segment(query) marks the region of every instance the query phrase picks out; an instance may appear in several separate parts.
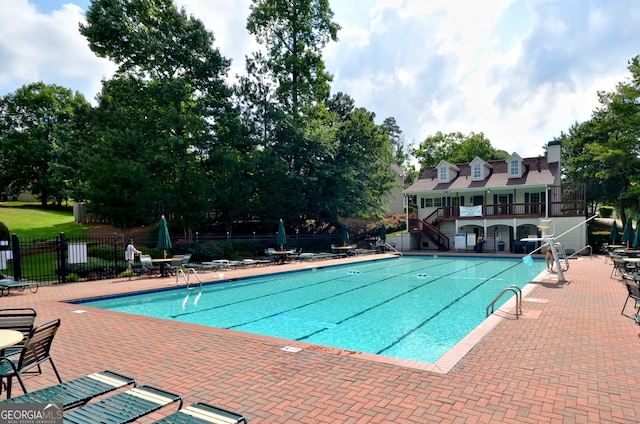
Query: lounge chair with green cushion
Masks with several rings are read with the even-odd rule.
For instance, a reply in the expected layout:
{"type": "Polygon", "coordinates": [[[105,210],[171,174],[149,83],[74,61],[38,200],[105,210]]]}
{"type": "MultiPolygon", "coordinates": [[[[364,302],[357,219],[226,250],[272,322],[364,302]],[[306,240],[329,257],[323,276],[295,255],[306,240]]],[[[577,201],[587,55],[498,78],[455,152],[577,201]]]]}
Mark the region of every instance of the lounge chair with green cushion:
{"type": "Polygon", "coordinates": [[[2,401],[1,403],[51,403],[60,404],[64,410],[70,409],[86,403],[90,400],[98,396],[111,392],[129,385],[137,386],[135,379],[107,370],[105,370],[41,389],[2,401]]]}
{"type": "Polygon", "coordinates": [[[211,405],[206,403],[197,403],[188,406],[164,418],[154,422],[154,424],[225,424],[249,423],[243,415],[218,406],[211,405]]]}
{"type": "Polygon", "coordinates": [[[0,296],[8,296],[11,289],[17,290],[21,292],[25,290],[25,288],[29,288],[32,293],[36,293],[38,290],[38,284],[31,282],[17,281],[9,279],[0,279],[0,296]]]}
{"type": "Polygon", "coordinates": [[[64,414],[63,421],[65,423],[85,424],[90,423],[113,424],[122,424],[135,421],[142,417],[163,407],[175,402],[179,402],[178,410],[182,407],[183,401],[181,396],[152,386],[144,385],[114,395],[78,408],[64,414]]]}

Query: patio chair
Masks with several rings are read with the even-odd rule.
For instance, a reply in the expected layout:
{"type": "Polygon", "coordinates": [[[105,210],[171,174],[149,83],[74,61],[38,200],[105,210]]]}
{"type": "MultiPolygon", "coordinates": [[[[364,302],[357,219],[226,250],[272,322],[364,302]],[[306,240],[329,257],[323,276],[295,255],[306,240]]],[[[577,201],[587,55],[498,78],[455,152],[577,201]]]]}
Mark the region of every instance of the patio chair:
{"type": "Polygon", "coordinates": [[[154,424],[219,424],[248,423],[247,419],[243,415],[218,406],[212,405],[205,403],[197,403],[188,406],[166,417],[154,422],[154,424]]]}
{"type": "Polygon", "coordinates": [[[623,257],[612,257],[613,265],[612,274],[611,272],[610,278],[614,278],[617,275],[621,275],[627,272],[635,270],[635,266],[628,263],[624,261],[623,257]]]}
{"type": "Polygon", "coordinates": [[[183,259],[184,255],[177,255],[173,257],[172,256],[169,266],[169,272],[173,275],[178,271],[176,270],[182,269],[183,263],[183,259]]]}
{"type": "Polygon", "coordinates": [[[10,294],[10,290],[13,289],[22,292],[28,287],[32,294],[38,292],[38,284],[33,282],[17,281],[9,279],[0,279],[0,296],[7,296],[10,294]]]}
{"type": "Polygon", "coordinates": [[[5,329],[19,331],[24,335],[24,339],[17,344],[0,351],[0,356],[11,356],[20,352],[27,340],[31,331],[34,326],[37,313],[34,308],[8,308],[6,309],[0,309],[0,329],[5,329]]]}
{"type": "Polygon", "coordinates": [[[623,316],[627,304],[629,299],[633,299],[635,303],[635,307],[638,309],[636,313],[640,313],[640,304],[639,306],[640,298],[640,287],[638,283],[631,277],[626,274],[622,274],[622,277],[627,289],[627,297],[623,306],[621,313],[623,316]]]}
{"type": "Polygon", "coordinates": [[[134,263],[133,268],[133,272],[137,275],[147,274],[151,274],[154,268],[152,261],[151,255],[140,254],[139,259],[140,257],[140,262],[134,263]]]}
{"type": "Polygon", "coordinates": [[[152,386],[144,385],[105,398],[65,413],[63,419],[63,423],[72,423],[85,424],[90,423],[113,424],[122,424],[132,422],[164,407],[175,402],[179,403],[178,410],[183,406],[182,396],[152,386]]]}
{"type": "MultiPolygon", "coordinates": [[[[14,377],[18,380],[24,393],[28,393],[21,375],[35,367],[39,368],[42,363],[49,361],[59,382],[63,382],[58,372],[50,353],[51,346],[56,333],[60,325],[60,319],[55,319],[34,327],[31,331],[28,338],[20,352],[19,359],[16,360],[6,356],[0,356],[0,381],[7,379],[6,389],[7,393],[7,399],[11,397],[12,382],[14,377]]],[[[0,384],[0,394],[2,390],[2,386],[0,384]]]]}
{"type": "Polygon", "coordinates": [[[136,386],[136,380],[109,370],[94,373],[55,385],[47,387],[2,401],[0,403],[51,403],[60,404],[64,410],[70,409],[84,404],[96,397],[130,385],[136,386]]]}

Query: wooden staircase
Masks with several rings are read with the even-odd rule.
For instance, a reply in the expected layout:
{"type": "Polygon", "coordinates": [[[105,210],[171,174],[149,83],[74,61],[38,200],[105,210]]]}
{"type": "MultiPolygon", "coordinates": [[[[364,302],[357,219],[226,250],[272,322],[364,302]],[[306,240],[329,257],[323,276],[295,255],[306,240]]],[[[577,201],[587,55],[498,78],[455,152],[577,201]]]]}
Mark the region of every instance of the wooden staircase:
{"type": "Polygon", "coordinates": [[[426,219],[420,221],[422,225],[421,233],[430,240],[438,246],[438,250],[443,251],[448,251],[450,248],[450,241],[448,237],[439,230],[436,226],[432,224],[426,219]]]}

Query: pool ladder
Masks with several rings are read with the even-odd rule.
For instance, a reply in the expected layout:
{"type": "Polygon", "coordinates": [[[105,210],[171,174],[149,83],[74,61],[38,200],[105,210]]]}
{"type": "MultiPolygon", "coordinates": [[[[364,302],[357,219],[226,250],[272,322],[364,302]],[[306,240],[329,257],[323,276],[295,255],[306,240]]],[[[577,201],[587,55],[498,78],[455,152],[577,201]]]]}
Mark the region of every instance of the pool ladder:
{"type": "Polygon", "coordinates": [[[193,273],[198,281],[200,287],[202,286],[202,282],[198,274],[195,269],[191,268],[186,268],[187,272],[185,274],[185,268],[179,268],[176,272],[176,285],[178,285],[180,276],[182,276],[185,282],[187,288],[190,288],[190,279],[189,277],[191,273],[193,273]]]}
{"type": "Polygon", "coordinates": [[[516,306],[516,317],[522,316],[522,293],[520,288],[515,285],[511,285],[503,290],[486,308],[486,315],[487,317],[494,312],[494,308],[496,303],[503,295],[507,293],[511,293],[515,294],[516,306]],[[491,310],[489,313],[489,308],[491,310]]]}

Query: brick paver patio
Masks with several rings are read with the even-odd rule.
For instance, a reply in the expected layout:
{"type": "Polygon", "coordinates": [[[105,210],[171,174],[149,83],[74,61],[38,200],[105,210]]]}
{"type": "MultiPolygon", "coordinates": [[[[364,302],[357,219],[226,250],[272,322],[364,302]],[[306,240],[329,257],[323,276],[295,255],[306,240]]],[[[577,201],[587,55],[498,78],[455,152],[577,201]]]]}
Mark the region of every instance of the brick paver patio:
{"type": "MultiPolygon", "coordinates": [[[[627,292],[620,280],[610,278],[611,267],[601,255],[573,260],[562,284],[545,272],[524,300],[524,316],[517,320],[508,315],[446,374],[375,360],[344,352],[337,354],[330,349],[303,349],[296,353],[280,350],[290,342],[228,331],[109,312],[61,302],[65,300],[176,284],[169,278],[86,282],[41,287],[37,293],[16,293],[0,298],[1,307],[31,306],[38,310],[38,322],[60,317],[63,322],[53,346],[53,356],[64,380],[107,368],[135,377],[140,384],[151,384],[183,394],[186,404],[202,401],[209,402],[242,412],[252,423],[425,423],[429,422],[464,423],[468,422],[569,423],[605,422],[624,423],[640,422],[640,329],[630,316],[635,312],[632,301],[627,305],[626,316],[620,314],[627,292]]],[[[43,365],[43,374],[25,378],[30,391],[56,382],[49,365],[43,365]]],[[[305,264],[225,271],[225,278],[257,272],[280,271],[305,264]]],[[[140,422],[148,422],[172,411],[168,407],[140,422]]],[[[217,278],[217,273],[207,273],[208,278],[217,278]]],[[[326,267],[329,261],[312,264],[326,267]]]]}

